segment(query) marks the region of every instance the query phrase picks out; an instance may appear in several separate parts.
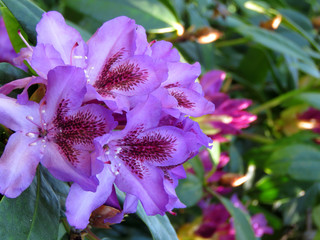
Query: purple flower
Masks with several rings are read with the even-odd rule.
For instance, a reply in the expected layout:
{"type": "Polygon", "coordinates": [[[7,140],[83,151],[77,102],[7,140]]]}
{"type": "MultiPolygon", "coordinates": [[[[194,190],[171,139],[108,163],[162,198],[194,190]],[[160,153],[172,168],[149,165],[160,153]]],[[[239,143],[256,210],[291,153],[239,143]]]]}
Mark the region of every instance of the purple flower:
{"type": "Polygon", "coordinates": [[[83,68],[89,85],[86,97],[86,101],[97,99],[105,102],[108,107],[115,111],[130,110],[132,104],[130,99],[134,96],[146,96],[160,86],[162,82],[166,80],[168,71],[165,63],[141,52],[141,46],[148,46],[148,42],[143,37],[143,31],[142,27],[135,24],[134,20],[124,17],[119,17],[104,23],[90,39],[87,43],[83,41],[79,33],[73,28],[66,24],[61,14],[57,12],[49,12],[44,14],[36,29],[38,34],[37,39],[37,46],[33,48],[33,52],[30,63],[40,76],[45,77],[48,71],[56,66],[67,65],[73,65],[83,68]]]}
{"type": "Polygon", "coordinates": [[[116,126],[110,111],[99,105],[93,104],[81,106],[86,89],[86,80],[82,69],[71,67],[58,67],[48,72],[47,92],[39,104],[28,100],[24,105],[18,104],[16,100],[0,94],[0,123],[16,132],[10,136],[3,154],[0,159],[0,192],[8,197],[16,197],[29,186],[35,174],[39,161],[57,178],[64,181],[70,181],[78,183],[83,189],[94,191],[98,182],[95,176],[101,169],[101,165],[91,161],[90,152],[94,150],[93,139],[109,132],[116,126]]]}
{"type": "MultiPolygon", "coordinates": [[[[216,204],[203,204],[203,218],[201,224],[195,233],[200,236],[205,238],[209,238],[216,235],[218,240],[235,240],[235,230],[233,224],[233,220],[231,216],[225,207],[220,203],[216,204]]],[[[273,230],[271,227],[267,226],[267,222],[265,217],[262,213],[258,213],[251,217],[251,224],[254,231],[255,236],[260,238],[265,234],[273,234],[273,230]]],[[[231,198],[231,201],[235,207],[239,208],[247,213],[247,209],[243,205],[235,193],[231,198]]]]}
{"type": "Polygon", "coordinates": [[[10,41],[5,25],[4,21],[2,17],[0,17],[0,62],[7,62],[11,64],[24,70],[27,70],[27,68],[22,62],[21,64],[16,62],[15,59],[16,58],[19,56],[15,51],[10,41]]]}
{"type": "MultiPolygon", "coordinates": [[[[96,153],[99,159],[105,163],[105,168],[98,176],[100,183],[95,193],[87,192],[78,187],[77,184],[73,184],[67,202],[67,217],[70,224],[77,227],[82,228],[87,225],[91,211],[105,202],[108,198],[112,191],[113,181],[119,190],[123,191],[135,201],[140,200],[145,210],[148,215],[162,214],[176,207],[184,207],[175,194],[175,189],[178,179],[185,177],[185,172],[181,164],[196,154],[201,143],[197,143],[195,134],[190,126],[186,127],[183,123],[179,124],[180,128],[172,125],[165,125],[165,123],[169,124],[172,122],[161,119],[161,103],[155,98],[150,96],[147,102],[139,105],[127,113],[127,123],[125,128],[121,131],[116,131],[105,135],[96,139],[97,152],[96,153]],[[79,208],[79,203],[84,202],[85,207],[79,208]]],[[[175,124],[180,121],[176,120],[175,124]]]]}
{"type": "Polygon", "coordinates": [[[223,136],[229,134],[235,135],[240,133],[242,128],[248,127],[250,123],[256,120],[256,116],[245,111],[242,111],[251,105],[251,100],[243,99],[230,99],[228,95],[219,92],[223,81],[225,77],[225,73],[221,71],[214,70],[207,73],[202,77],[200,83],[203,88],[206,98],[210,101],[214,103],[216,108],[214,113],[207,117],[199,120],[202,123],[206,125],[210,124],[215,130],[207,133],[215,140],[223,142],[228,140],[223,136]]]}

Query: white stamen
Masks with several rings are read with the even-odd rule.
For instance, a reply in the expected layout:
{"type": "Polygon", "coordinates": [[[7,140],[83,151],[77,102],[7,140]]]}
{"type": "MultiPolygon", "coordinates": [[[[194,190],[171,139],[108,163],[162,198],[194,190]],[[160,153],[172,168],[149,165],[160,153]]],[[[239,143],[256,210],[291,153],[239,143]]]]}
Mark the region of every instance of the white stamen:
{"type": "Polygon", "coordinates": [[[121,149],[122,151],[121,147],[117,147],[116,150],[116,154],[120,153],[121,149]]]}
{"type": "Polygon", "coordinates": [[[86,56],[83,57],[86,59],[88,59],[88,57],[86,56]]]}
{"type": "Polygon", "coordinates": [[[26,119],[33,121],[35,119],[31,116],[30,115],[26,116],[26,119]]]}
{"type": "Polygon", "coordinates": [[[37,137],[36,136],[36,134],[30,132],[25,135],[31,138],[37,137]]]}
{"type": "Polygon", "coordinates": [[[48,124],[44,123],[42,124],[45,126],[48,124]]]}
{"type": "Polygon", "coordinates": [[[43,145],[44,148],[46,148],[46,145],[43,145]]]}
{"type": "Polygon", "coordinates": [[[45,113],[45,110],[41,110],[41,113],[45,113]]]}
{"type": "Polygon", "coordinates": [[[84,56],[79,56],[75,55],[77,56],[73,56],[73,58],[78,59],[82,59],[83,57],[84,56]]]}
{"type": "Polygon", "coordinates": [[[117,176],[118,174],[119,176],[119,171],[116,171],[114,174],[117,176]]]}
{"type": "Polygon", "coordinates": [[[46,143],[46,140],[44,139],[41,140],[42,143],[46,143]]]}
{"type": "Polygon", "coordinates": [[[110,153],[109,149],[108,151],[105,152],[106,155],[109,155],[110,153]]]}
{"type": "Polygon", "coordinates": [[[90,81],[90,79],[87,79],[87,83],[91,82],[90,81]]]}
{"type": "Polygon", "coordinates": [[[34,143],[30,143],[29,146],[33,146],[37,145],[37,142],[32,142],[34,143]]]}

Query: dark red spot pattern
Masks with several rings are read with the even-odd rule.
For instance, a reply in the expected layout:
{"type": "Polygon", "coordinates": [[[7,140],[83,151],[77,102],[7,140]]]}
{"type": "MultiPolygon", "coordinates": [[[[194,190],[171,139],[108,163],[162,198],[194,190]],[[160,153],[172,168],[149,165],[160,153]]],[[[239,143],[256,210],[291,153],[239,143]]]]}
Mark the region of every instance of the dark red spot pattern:
{"type": "Polygon", "coordinates": [[[195,106],[195,104],[189,100],[185,94],[183,92],[179,91],[171,91],[170,93],[178,102],[178,106],[181,107],[189,109],[193,109],[195,106]]]}
{"type": "Polygon", "coordinates": [[[148,76],[148,72],[146,69],[142,69],[137,63],[130,63],[128,60],[116,66],[112,67],[115,63],[120,61],[123,57],[124,49],[121,50],[108,59],[106,62],[93,86],[94,86],[99,94],[103,96],[108,96],[113,95],[109,92],[113,90],[127,91],[131,91],[135,89],[138,85],[143,83],[147,80],[148,76]]]}
{"type": "Polygon", "coordinates": [[[129,167],[132,172],[142,179],[147,172],[147,171],[143,163],[145,162],[152,163],[160,163],[165,162],[168,158],[172,158],[173,153],[177,150],[175,148],[177,139],[173,136],[156,130],[149,132],[148,131],[148,135],[143,135],[143,126],[139,125],[133,130],[128,132],[128,134],[122,139],[118,140],[117,146],[121,148],[120,152],[118,154],[119,158],[123,160],[125,164],[129,167]]]}
{"type": "Polygon", "coordinates": [[[59,150],[61,154],[65,156],[71,164],[76,165],[79,161],[78,157],[82,150],[75,149],[75,145],[82,145],[83,149],[93,148],[93,139],[106,133],[106,129],[107,125],[104,118],[86,110],[77,112],[73,115],[67,115],[68,111],[69,113],[68,101],[63,99],[60,103],[58,107],[56,115],[53,121],[53,126],[54,132],[52,140],[59,146],[59,150]]]}

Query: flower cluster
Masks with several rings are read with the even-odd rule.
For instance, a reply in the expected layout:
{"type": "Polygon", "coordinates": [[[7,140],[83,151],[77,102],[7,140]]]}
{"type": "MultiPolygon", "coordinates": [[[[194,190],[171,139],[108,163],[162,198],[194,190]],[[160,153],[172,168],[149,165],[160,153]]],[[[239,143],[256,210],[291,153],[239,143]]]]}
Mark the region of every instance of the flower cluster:
{"type": "MultiPolygon", "coordinates": [[[[225,207],[220,203],[216,204],[208,204],[202,207],[203,213],[204,213],[201,225],[199,227],[196,231],[195,234],[204,238],[210,238],[214,236],[216,237],[213,239],[226,240],[235,240],[235,231],[232,219],[229,213],[225,207]]],[[[251,223],[255,236],[259,238],[266,234],[273,234],[273,229],[267,225],[267,221],[265,217],[262,213],[258,213],[251,217],[251,223]]],[[[247,213],[246,209],[235,194],[230,198],[233,205],[238,208],[247,213]]]]}
{"type": "Polygon", "coordinates": [[[204,93],[206,98],[210,101],[215,104],[216,109],[214,113],[209,116],[205,116],[197,121],[207,130],[206,132],[214,141],[225,142],[229,140],[224,135],[235,135],[241,133],[241,129],[248,127],[250,123],[256,120],[258,118],[256,116],[243,110],[247,108],[251,105],[252,101],[248,99],[231,99],[227,94],[220,92],[221,87],[226,75],[224,72],[217,70],[213,70],[206,73],[201,79],[200,83],[203,88],[204,93]]]}
{"type": "Polygon", "coordinates": [[[163,214],[167,211],[184,206],[179,200],[175,192],[178,180],[185,177],[183,163],[197,154],[201,146],[208,146],[211,140],[201,130],[198,124],[189,118],[214,113],[214,104],[206,99],[199,83],[195,82],[200,73],[200,64],[181,63],[178,52],[167,41],[148,42],[144,28],[136,24],[133,20],[126,17],[119,17],[104,23],[88,41],[84,41],[78,31],[66,24],[62,15],[56,12],[45,13],[37,26],[37,45],[23,49],[25,59],[38,75],[13,81],[0,88],[0,123],[14,131],[10,137],[0,161],[0,193],[12,198],[16,197],[30,185],[39,162],[46,167],[54,177],[64,181],[73,182],[66,203],[66,215],[70,224],[77,228],[85,228],[88,223],[91,212],[104,204],[117,203],[116,188],[127,194],[120,213],[105,221],[112,223],[120,222],[124,214],[135,212],[139,200],[148,215],[163,214]],[[46,91],[42,96],[40,91],[34,92],[39,102],[29,100],[28,88],[36,83],[46,91]],[[24,88],[16,100],[6,95],[16,88],[24,88]]]}

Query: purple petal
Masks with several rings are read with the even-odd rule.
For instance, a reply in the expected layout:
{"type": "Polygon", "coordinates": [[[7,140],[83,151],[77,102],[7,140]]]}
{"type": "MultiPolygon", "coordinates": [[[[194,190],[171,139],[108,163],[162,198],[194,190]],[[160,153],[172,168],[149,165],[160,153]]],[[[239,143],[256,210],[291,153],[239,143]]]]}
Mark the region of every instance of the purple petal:
{"type": "Polygon", "coordinates": [[[105,219],[105,222],[112,223],[112,224],[119,223],[123,220],[124,216],[125,215],[127,214],[136,212],[136,210],[138,203],[138,198],[135,196],[130,194],[126,194],[125,201],[124,200],[123,210],[115,216],[111,218],[105,219]]]}
{"type": "Polygon", "coordinates": [[[136,56],[127,58],[122,61],[119,61],[109,66],[108,62],[100,73],[99,72],[98,78],[93,85],[101,96],[115,95],[119,94],[127,96],[132,96],[148,94],[160,86],[162,82],[166,79],[167,73],[167,69],[165,65],[161,62],[157,62],[149,56],[136,56]]]}
{"type": "Polygon", "coordinates": [[[147,130],[144,130],[144,126],[140,124],[135,128],[131,129],[123,138],[118,140],[116,145],[119,149],[119,157],[129,166],[135,168],[135,167],[139,168],[140,163],[147,162],[155,166],[168,166],[177,165],[183,163],[191,156],[185,140],[186,136],[182,130],[175,127],[167,126],[160,127],[147,130]]]}
{"type": "Polygon", "coordinates": [[[18,104],[16,99],[11,98],[4,95],[0,94],[0,123],[11,129],[15,131],[24,131],[29,132],[38,131],[38,126],[40,126],[39,108],[39,104],[29,101],[26,105],[22,105],[18,104]]]}
{"type": "Polygon", "coordinates": [[[17,89],[21,89],[28,85],[28,83],[35,77],[25,77],[27,78],[19,79],[15,80],[8,83],[0,87],[0,94],[2,94],[6,95],[13,91],[13,90],[17,89]]]}
{"type": "Polygon", "coordinates": [[[60,147],[54,143],[48,142],[44,150],[44,155],[41,162],[50,172],[53,176],[63,181],[68,181],[77,183],[85,190],[91,191],[95,191],[98,184],[96,177],[91,176],[87,176],[78,171],[72,163],[63,157],[63,153],[60,147]]]}
{"type": "Polygon", "coordinates": [[[201,68],[199,63],[196,63],[192,65],[187,63],[176,62],[174,63],[168,63],[168,67],[169,73],[168,79],[164,82],[162,84],[165,88],[178,87],[183,87],[188,88],[193,84],[200,74],[201,72],[201,68]]]}
{"type": "Polygon", "coordinates": [[[48,44],[38,44],[33,50],[33,56],[32,54],[31,64],[32,68],[36,70],[36,71],[41,77],[46,78],[49,71],[54,68],[58,66],[62,66],[65,65],[65,64],[60,55],[60,54],[52,45],[48,44]]]}
{"type": "Polygon", "coordinates": [[[53,11],[42,14],[42,18],[36,28],[38,34],[37,39],[38,44],[49,44],[53,46],[55,50],[59,52],[61,57],[65,64],[71,64],[75,66],[81,67],[85,67],[86,44],[83,40],[79,32],[75,29],[67,25],[63,17],[60,13],[53,11]],[[74,53],[81,58],[74,58],[73,52],[74,53]]]}
{"type": "Polygon", "coordinates": [[[104,170],[99,174],[97,176],[99,183],[96,192],[85,191],[77,184],[75,183],[71,186],[69,194],[66,201],[66,213],[67,219],[70,225],[75,227],[79,229],[84,229],[88,225],[90,216],[92,211],[104,204],[104,203],[112,192],[112,188],[115,177],[109,170],[107,166],[105,166],[104,170]]]}
{"type": "Polygon", "coordinates": [[[152,57],[166,61],[173,62],[177,62],[180,60],[180,56],[177,50],[177,49],[171,47],[173,46],[172,43],[165,41],[158,41],[151,46],[152,52],[152,57]]]}
{"type": "Polygon", "coordinates": [[[36,169],[38,164],[40,160],[41,155],[37,146],[29,146],[35,140],[29,137],[28,137],[23,133],[17,132],[10,136],[10,137],[3,153],[0,159],[0,193],[8,197],[13,198],[17,197],[23,191],[30,185],[35,175],[36,169]]]}
{"type": "Polygon", "coordinates": [[[48,123],[54,116],[59,106],[62,107],[68,107],[68,109],[72,109],[81,106],[84,95],[86,91],[86,81],[84,73],[82,69],[70,66],[61,66],[51,70],[48,74],[48,80],[47,91],[43,102],[46,106],[45,112],[45,118],[48,123]]]}
{"type": "Polygon", "coordinates": [[[151,55],[151,50],[150,45],[147,40],[147,37],[145,29],[141,26],[140,25],[136,25],[136,32],[137,36],[136,37],[136,49],[134,53],[136,55],[151,55]]]}
{"type": "Polygon", "coordinates": [[[120,59],[127,58],[128,56],[132,56],[135,50],[136,26],[134,20],[122,16],[111,20],[103,24],[101,28],[99,28],[95,34],[89,39],[88,44],[89,51],[88,54],[88,65],[87,69],[91,83],[94,84],[95,81],[100,73],[110,62],[114,62],[120,59]]]}
{"type": "Polygon", "coordinates": [[[163,184],[163,175],[160,169],[150,167],[146,164],[141,163],[139,166],[140,176],[132,171],[131,166],[127,164],[123,164],[119,166],[119,175],[117,175],[115,183],[120,190],[135,196],[140,200],[147,214],[150,215],[160,214],[163,215],[166,210],[166,206],[168,202],[168,197],[163,184]],[[144,176],[141,179],[141,174],[144,176]]]}
{"type": "Polygon", "coordinates": [[[206,114],[210,114],[214,112],[214,104],[210,102],[203,97],[198,93],[194,91],[184,88],[173,87],[173,88],[168,89],[169,93],[174,97],[175,97],[178,102],[178,104],[177,108],[183,113],[194,117],[198,117],[206,114]]]}
{"type": "Polygon", "coordinates": [[[213,70],[206,73],[201,79],[200,83],[202,86],[206,97],[209,97],[219,92],[222,85],[222,83],[226,76],[226,73],[222,71],[217,70],[213,70]]]}

